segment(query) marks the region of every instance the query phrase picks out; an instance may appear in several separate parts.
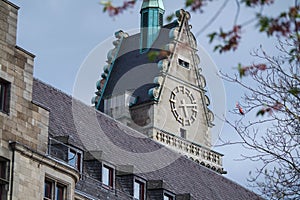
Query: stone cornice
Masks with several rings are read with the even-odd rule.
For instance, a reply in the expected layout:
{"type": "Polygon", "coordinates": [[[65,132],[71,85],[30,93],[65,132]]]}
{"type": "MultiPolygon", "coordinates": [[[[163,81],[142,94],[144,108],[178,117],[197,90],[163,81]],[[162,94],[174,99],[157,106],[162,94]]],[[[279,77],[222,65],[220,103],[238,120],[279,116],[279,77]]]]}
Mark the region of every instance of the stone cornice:
{"type": "Polygon", "coordinates": [[[20,7],[19,7],[11,2],[6,0],[1,0],[4,2],[18,10],[20,7]]]}
{"type": "Polygon", "coordinates": [[[76,170],[71,167],[48,156],[35,151],[24,145],[17,142],[10,142],[10,146],[12,150],[19,152],[23,155],[36,161],[47,166],[52,168],[65,174],[69,174],[74,180],[76,184],[79,181],[80,177],[80,173],[76,170]]]}

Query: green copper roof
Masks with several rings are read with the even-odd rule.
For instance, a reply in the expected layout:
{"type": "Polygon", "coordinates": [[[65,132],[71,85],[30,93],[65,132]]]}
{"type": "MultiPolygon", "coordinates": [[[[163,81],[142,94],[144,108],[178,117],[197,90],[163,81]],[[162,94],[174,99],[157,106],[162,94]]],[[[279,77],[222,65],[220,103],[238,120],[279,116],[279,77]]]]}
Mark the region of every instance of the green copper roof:
{"type": "Polygon", "coordinates": [[[149,8],[150,7],[155,8],[159,8],[163,10],[164,10],[163,0],[143,0],[143,3],[141,9],[149,8]]]}

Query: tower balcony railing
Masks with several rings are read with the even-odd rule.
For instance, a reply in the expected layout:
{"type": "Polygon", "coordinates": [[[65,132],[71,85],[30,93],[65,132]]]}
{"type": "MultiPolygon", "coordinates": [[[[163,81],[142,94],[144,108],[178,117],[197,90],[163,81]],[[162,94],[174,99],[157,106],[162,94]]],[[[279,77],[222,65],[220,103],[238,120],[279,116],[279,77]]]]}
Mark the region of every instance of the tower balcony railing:
{"type": "Polygon", "coordinates": [[[207,167],[220,173],[224,173],[222,165],[222,157],[223,155],[219,153],[207,148],[188,141],[182,138],[167,133],[161,132],[157,132],[155,139],[159,142],[164,144],[168,146],[182,154],[187,156],[194,161],[207,167]]]}

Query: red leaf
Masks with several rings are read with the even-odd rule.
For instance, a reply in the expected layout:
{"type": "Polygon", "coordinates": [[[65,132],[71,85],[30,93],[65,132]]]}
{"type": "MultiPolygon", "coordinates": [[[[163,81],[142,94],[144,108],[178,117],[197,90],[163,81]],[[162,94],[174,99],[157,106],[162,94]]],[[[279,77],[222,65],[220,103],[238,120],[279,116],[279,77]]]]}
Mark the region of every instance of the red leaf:
{"type": "Polygon", "coordinates": [[[245,114],[242,108],[237,101],[236,106],[236,108],[238,108],[240,114],[243,115],[245,114]]]}

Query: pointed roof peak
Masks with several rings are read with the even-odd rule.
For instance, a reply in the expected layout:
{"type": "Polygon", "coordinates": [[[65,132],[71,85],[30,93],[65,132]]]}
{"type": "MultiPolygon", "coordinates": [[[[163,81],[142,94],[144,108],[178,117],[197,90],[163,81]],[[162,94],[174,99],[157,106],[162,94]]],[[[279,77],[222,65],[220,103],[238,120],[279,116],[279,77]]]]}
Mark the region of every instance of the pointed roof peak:
{"type": "Polygon", "coordinates": [[[141,9],[149,8],[150,7],[155,8],[159,8],[163,10],[164,10],[164,7],[163,0],[143,0],[143,3],[141,9]]]}

